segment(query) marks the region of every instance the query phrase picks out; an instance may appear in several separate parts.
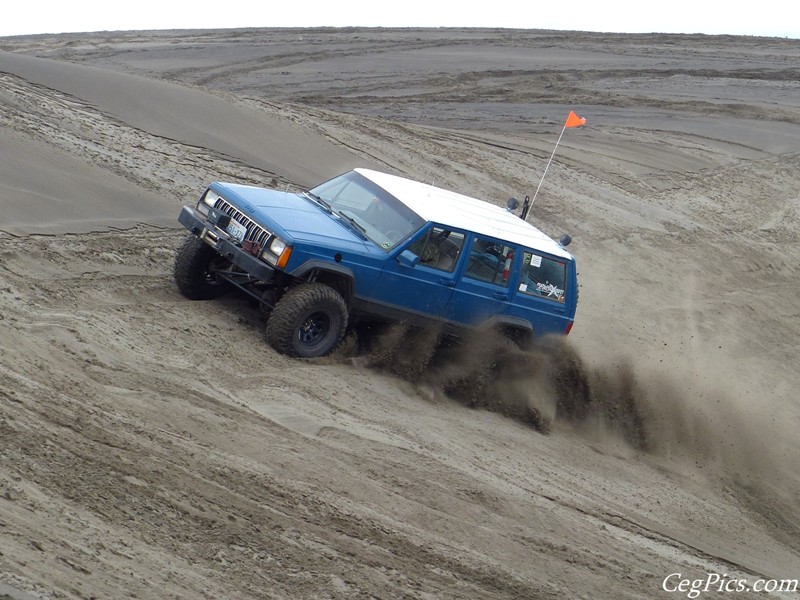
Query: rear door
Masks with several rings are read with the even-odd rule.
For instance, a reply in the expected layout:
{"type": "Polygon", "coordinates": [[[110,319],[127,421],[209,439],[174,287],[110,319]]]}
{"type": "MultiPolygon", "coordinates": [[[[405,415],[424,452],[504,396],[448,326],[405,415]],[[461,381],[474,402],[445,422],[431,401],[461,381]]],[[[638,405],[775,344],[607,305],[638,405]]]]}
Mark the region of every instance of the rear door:
{"type": "Polygon", "coordinates": [[[447,320],[471,327],[476,327],[494,318],[509,313],[511,293],[511,279],[518,253],[515,247],[491,238],[474,234],[469,234],[469,244],[465,251],[466,255],[461,268],[463,272],[455,285],[455,289],[445,312],[447,320]]]}

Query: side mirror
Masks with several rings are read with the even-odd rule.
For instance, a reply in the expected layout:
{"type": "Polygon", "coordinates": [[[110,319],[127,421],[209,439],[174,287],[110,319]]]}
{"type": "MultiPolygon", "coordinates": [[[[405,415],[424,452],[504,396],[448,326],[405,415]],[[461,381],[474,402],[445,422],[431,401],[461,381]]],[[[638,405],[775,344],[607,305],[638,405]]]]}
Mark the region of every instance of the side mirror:
{"type": "Polygon", "coordinates": [[[415,254],[409,250],[403,250],[400,254],[397,260],[400,265],[406,267],[410,268],[414,268],[419,261],[419,257],[415,254]]]}
{"type": "Polygon", "coordinates": [[[562,247],[566,247],[567,246],[571,243],[572,239],[570,235],[565,233],[561,237],[559,241],[559,242],[562,247]]]}

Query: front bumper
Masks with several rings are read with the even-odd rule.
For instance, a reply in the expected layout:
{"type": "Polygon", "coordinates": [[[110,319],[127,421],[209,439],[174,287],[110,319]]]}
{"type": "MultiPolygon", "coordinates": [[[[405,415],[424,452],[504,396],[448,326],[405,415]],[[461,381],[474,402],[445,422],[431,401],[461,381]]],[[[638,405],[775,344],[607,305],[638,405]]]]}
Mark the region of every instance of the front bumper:
{"type": "Polygon", "coordinates": [[[178,221],[187,229],[217,251],[220,255],[229,260],[236,266],[242,269],[255,279],[266,282],[271,282],[275,277],[276,272],[274,268],[260,260],[255,256],[247,252],[234,242],[226,231],[204,218],[204,216],[188,206],[184,206],[179,215],[178,221]]]}

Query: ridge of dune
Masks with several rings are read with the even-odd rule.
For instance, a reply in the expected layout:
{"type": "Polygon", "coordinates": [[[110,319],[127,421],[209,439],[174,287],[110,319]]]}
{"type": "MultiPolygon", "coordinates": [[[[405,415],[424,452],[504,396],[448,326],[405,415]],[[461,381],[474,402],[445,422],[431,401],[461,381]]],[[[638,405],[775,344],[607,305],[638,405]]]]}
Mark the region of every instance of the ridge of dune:
{"type": "Polygon", "coordinates": [[[234,104],[214,94],[187,86],[106,69],[0,51],[0,72],[12,74],[38,85],[79,98],[100,110],[150,134],[194,146],[215,150],[235,160],[243,161],[267,172],[283,174],[301,185],[312,185],[322,178],[334,176],[352,167],[354,158],[352,153],[304,130],[286,119],[276,118],[254,109],[234,104]],[[277,142],[281,150],[274,150],[277,142]]]}

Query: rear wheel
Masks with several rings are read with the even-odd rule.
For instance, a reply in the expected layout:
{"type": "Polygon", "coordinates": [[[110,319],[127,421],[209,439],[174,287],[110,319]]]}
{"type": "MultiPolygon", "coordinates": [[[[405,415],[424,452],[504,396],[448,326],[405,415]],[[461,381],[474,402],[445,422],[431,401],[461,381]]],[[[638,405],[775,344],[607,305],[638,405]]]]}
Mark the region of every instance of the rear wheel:
{"type": "Polygon", "coordinates": [[[176,256],[173,273],[176,284],[180,292],[187,298],[194,300],[203,300],[217,298],[231,290],[230,284],[217,277],[216,271],[227,267],[231,264],[222,257],[212,248],[194,235],[187,237],[179,249],[176,256]]]}
{"type": "Polygon", "coordinates": [[[267,323],[267,339],[270,345],[279,352],[291,356],[310,358],[323,356],[332,351],[344,335],[348,319],[348,311],[346,303],[340,294],[330,286],[320,283],[306,283],[287,291],[276,304],[267,323]]]}

